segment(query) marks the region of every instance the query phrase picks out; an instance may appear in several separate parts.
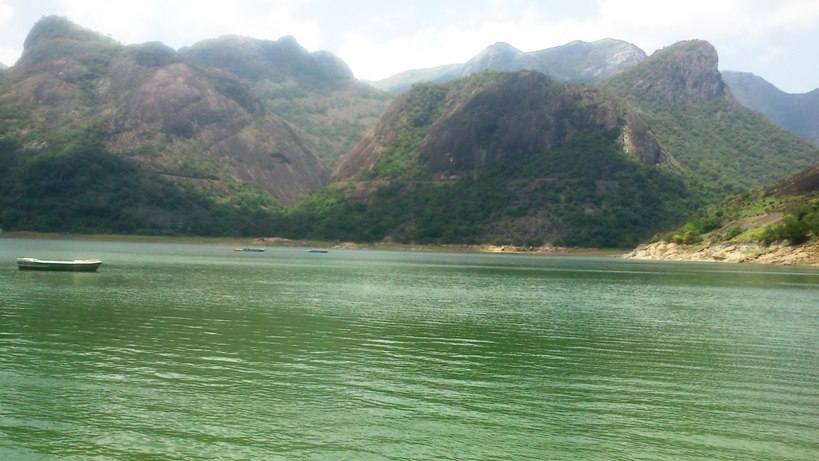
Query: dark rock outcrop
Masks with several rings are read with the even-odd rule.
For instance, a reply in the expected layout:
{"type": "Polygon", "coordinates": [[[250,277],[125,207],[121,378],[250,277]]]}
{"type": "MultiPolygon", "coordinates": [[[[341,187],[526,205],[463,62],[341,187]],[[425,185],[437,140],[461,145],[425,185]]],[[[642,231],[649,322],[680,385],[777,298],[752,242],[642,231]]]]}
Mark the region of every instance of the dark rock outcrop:
{"type": "Polygon", "coordinates": [[[396,142],[403,126],[414,123],[411,114],[440,113],[429,125],[418,148],[419,161],[433,174],[441,177],[464,174],[473,175],[487,164],[501,160],[513,161],[540,154],[556,147],[579,133],[604,133],[617,139],[625,151],[639,161],[652,165],[664,160],[664,155],[645,122],[616,100],[593,88],[557,82],[540,73],[524,71],[515,73],[498,74],[491,78],[474,80],[478,83],[441,87],[435,97],[421,98],[424,88],[417,88],[397,98],[376,127],[367,134],[357,146],[343,157],[334,175],[336,179],[350,178],[359,171],[368,169],[389,146],[396,142]]]}
{"type": "Polygon", "coordinates": [[[708,41],[692,40],[677,43],[656,52],[644,61],[642,65],[629,69],[610,79],[607,83],[611,85],[628,85],[619,92],[630,98],[644,103],[657,104],[677,104],[702,101],[725,95],[726,88],[718,69],[718,55],[716,49],[708,41]]]}

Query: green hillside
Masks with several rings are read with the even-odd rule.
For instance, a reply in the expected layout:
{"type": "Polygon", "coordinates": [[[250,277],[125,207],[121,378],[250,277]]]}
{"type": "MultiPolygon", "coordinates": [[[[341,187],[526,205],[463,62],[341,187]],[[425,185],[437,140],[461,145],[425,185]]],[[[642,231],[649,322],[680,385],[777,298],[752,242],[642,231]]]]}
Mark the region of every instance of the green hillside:
{"type": "Polygon", "coordinates": [[[0,138],[2,144],[0,229],[63,232],[109,232],[165,234],[266,235],[284,209],[318,190],[329,180],[329,168],[313,153],[315,148],[338,157],[376,117],[387,96],[355,81],[344,63],[327,53],[309,53],[291,39],[274,42],[245,39],[195,47],[200,53],[176,51],[158,42],[126,46],[60,17],[44,17],[30,30],[20,61],[0,76],[0,138]],[[324,133],[322,149],[317,145],[318,133],[324,133]]]}
{"type": "Polygon", "coordinates": [[[541,155],[508,161],[489,163],[477,177],[451,182],[421,181],[387,181],[362,202],[352,199],[357,191],[355,183],[332,186],[298,205],[291,213],[293,227],[288,230],[291,235],[328,240],[377,241],[385,239],[407,243],[491,243],[538,246],[547,243],[565,246],[603,247],[626,247],[635,245],[652,233],[678,222],[698,205],[678,176],[630,159],[616,140],[598,133],[580,135],[541,155]]]}
{"type": "Polygon", "coordinates": [[[431,243],[494,243],[629,247],[681,222],[701,207],[791,175],[817,160],[816,149],[735,102],[717,71],[717,53],[707,42],[693,41],[673,45],[595,87],[561,84],[537,73],[483,73],[444,85],[420,84],[397,99],[373,131],[342,159],[334,173],[335,185],[299,205],[293,212],[292,234],[323,238],[431,243]]]}
{"type": "Polygon", "coordinates": [[[94,137],[85,137],[46,155],[26,155],[26,148],[6,139],[0,139],[0,229],[48,232],[145,234],[152,235],[263,235],[281,221],[283,213],[281,205],[266,192],[248,183],[199,179],[181,180],[147,172],[136,162],[110,153],[94,137]]]}
{"type": "Polygon", "coordinates": [[[489,242],[528,245],[546,244],[599,247],[627,247],[678,221],[701,205],[698,195],[689,190],[677,172],[657,167],[656,144],[625,106],[594,88],[558,83],[539,73],[485,73],[444,85],[419,85],[394,103],[374,132],[342,160],[336,173],[337,183],[294,208],[291,235],[306,235],[313,238],[370,241],[386,239],[402,242],[437,243],[476,243],[489,242]]]}
{"type": "Polygon", "coordinates": [[[663,149],[672,160],[667,164],[682,173],[692,188],[703,192],[708,201],[714,202],[727,195],[741,193],[750,189],[774,182],[795,173],[816,161],[819,156],[816,147],[775,126],[763,116],[744,107],[731,96],[718,71],[716,50],[707,42],[691,41],[676,44],[657,52],[642,63],[603,82],[601,87],[621,97],[647,121],[663,149]]]}
{"type": "Polygon", "coordinates": [[[701,210],[691,219],[684,224],[668,232],[655,236],[654,240],[660,240],[682,244],[698,244],[704,242],[715,244],[726,242],[740,243],[749,242],[760,242],[767,244],[784,241],[792,245],[799,245],[812,240],[819,240],[819,163],[817,165],[774,185],[730,197],[721,203],[709,206],[701,210]]]}

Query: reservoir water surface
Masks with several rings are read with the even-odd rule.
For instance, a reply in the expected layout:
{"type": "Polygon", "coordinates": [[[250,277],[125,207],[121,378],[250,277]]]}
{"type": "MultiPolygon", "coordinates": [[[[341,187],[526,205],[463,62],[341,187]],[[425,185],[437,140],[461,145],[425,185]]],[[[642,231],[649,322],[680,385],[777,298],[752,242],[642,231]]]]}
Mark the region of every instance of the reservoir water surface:
{"type": "Polygon", "coordinates": [[[263,253],[241,253],[226,245],[0,238],[0,460],[72,459],[473,460],[819,460],[819,270],[743,265],[631,261],[609,258],[354,250],[309,253],[304,248],[269,248],[263,253]],[[53,259],[102,258],[103,264],[97,273],[18,272],[14,259],[20,255],[53,259]]]}

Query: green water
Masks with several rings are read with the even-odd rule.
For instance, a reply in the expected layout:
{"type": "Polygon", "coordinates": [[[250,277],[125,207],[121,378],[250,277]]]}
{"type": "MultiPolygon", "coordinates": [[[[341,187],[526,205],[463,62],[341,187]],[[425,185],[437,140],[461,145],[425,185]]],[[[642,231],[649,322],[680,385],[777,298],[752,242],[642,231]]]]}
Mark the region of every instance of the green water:
{"type": "Polygon", "coordinates": [[[45,240],[0,239],[0,459],[153,459],[594,460],[819,460],[819,270],[712,264],[639,262],[616,259],[344,250],[315,255],[303,249],[269,249],[264,253],[237,253],[230,246],[45,240]],[[18,272],[13,259],[19,256],[50,258],[100,257],[104,262],[98,273],[18,272]]]}

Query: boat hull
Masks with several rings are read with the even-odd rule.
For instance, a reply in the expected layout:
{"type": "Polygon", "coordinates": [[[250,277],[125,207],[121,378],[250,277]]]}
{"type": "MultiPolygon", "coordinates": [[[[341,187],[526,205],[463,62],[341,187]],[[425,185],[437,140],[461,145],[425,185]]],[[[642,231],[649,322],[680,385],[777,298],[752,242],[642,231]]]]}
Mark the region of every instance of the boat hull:
{"type": "Polygon", "coordinates": [[[34,258],[18,258],[17,263],[19,270],[52,271],[87,272],[95,272],[103,262],[100,260],[77,260],[69,261],[47,260],[42,260],[34,258]]]}

